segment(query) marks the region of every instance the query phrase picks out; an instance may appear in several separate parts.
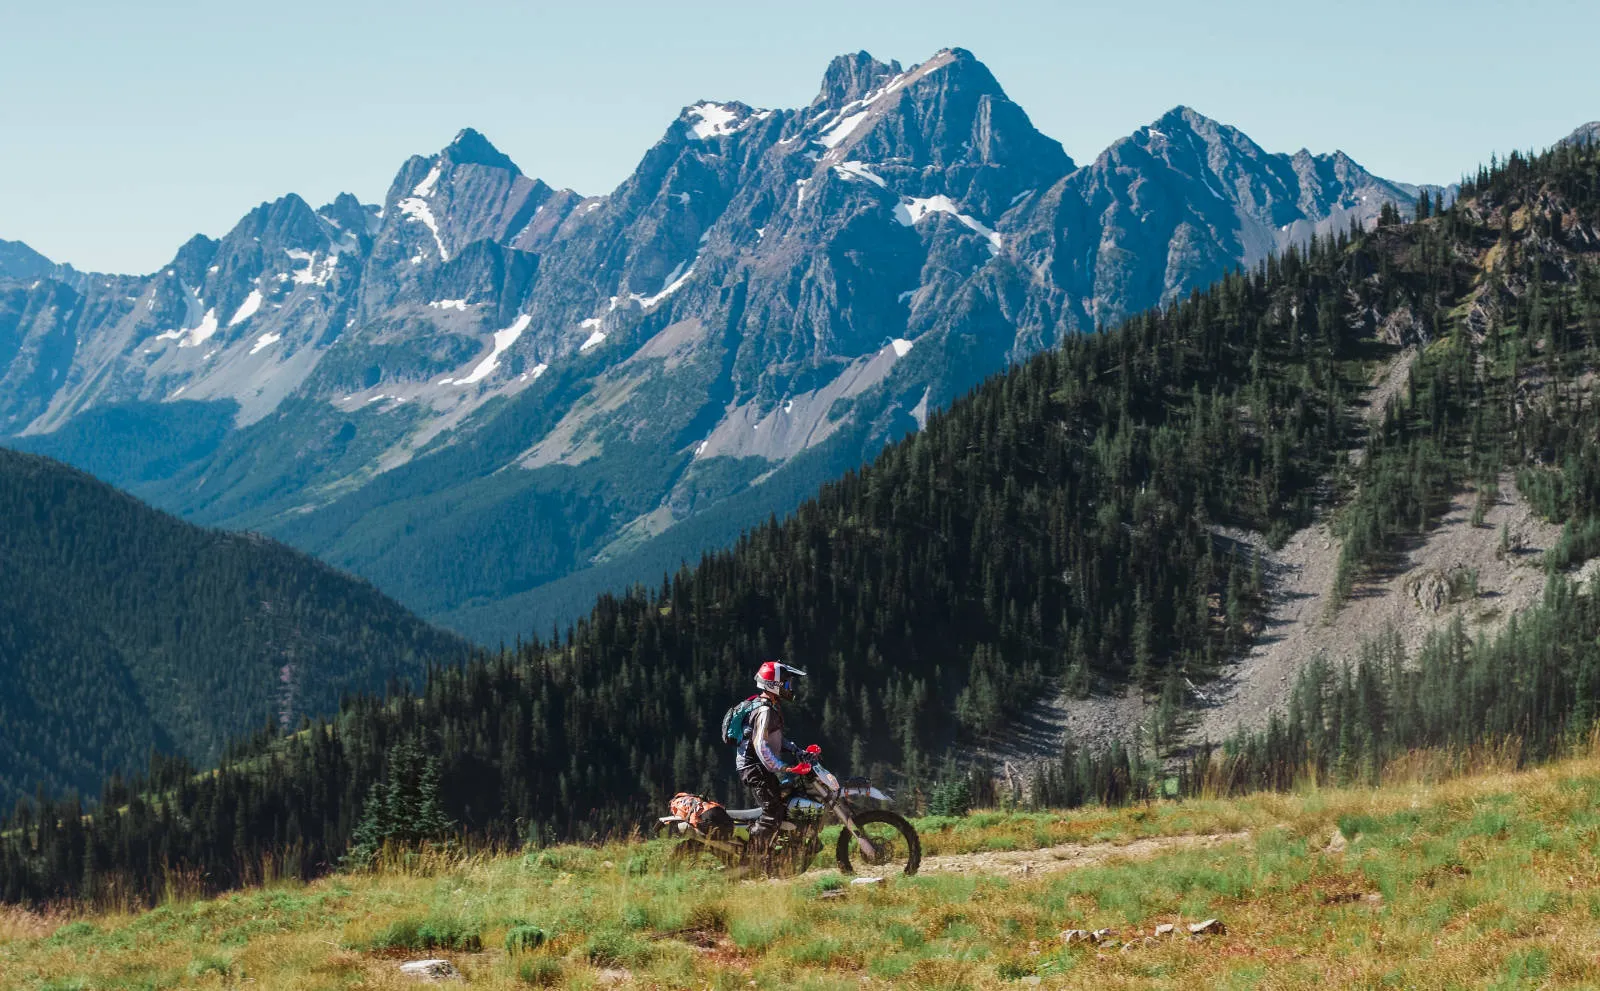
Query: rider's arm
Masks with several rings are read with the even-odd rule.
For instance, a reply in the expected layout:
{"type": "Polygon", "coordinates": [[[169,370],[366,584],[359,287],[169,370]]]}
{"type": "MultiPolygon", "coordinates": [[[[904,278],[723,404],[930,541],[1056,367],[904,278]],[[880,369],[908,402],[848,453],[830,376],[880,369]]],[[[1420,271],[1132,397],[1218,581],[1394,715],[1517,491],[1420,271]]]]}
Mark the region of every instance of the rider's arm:
{"type": "Polygon", "coordinates": [[[789,765],[785,763],[779,755],[786,747],[779,731],[776,735],[779,749],[775,752],[772,746],[772,737],[769,732],[771,710],[765,706],[757,711],[753,731],[753,737],[756,754],[766,768],[775,774],[786,773],[789,769],[789,765]]]}

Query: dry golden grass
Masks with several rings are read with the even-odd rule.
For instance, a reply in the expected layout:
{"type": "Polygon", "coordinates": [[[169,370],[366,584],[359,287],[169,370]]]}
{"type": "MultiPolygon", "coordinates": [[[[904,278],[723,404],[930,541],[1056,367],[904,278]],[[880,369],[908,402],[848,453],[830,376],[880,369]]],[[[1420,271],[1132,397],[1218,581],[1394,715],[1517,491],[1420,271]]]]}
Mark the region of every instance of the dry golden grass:
{"type": "Polygon", "coordinates": [[[1145,837],[1248,832],[1250,838],[1209,848],[1170,849],[1142,860],[1108,852],[1084,866],[1037,876],[932,874],[873,889],[845,888],[831,870],[784,882],[743,882],[712,870],[674,869],[660,844],[618,844],[494,856],[438,853],[392,861],[377,873],[336,876],[305,885],[286,881],[204,900],[177,893],[154,911],[87,914],[0,913],[0,988],[208,988],[315,989],[415,987],[397,971],[399,961],[437,955],[453,960],[472,987],[859,988],[864,986],[1125,988],[1600,987],[1600,759],[1588,755],[1528,771],[1509,770],[1504,751],[1473,757],[1476,774],[1440,780],[1461,764],[1418,754],[1390,768],[1380,789],[1328,789],[1048,814],[987,813],[921,822],[930,854],[946,856],[1073,844],[1126,844],[1145,837]],[[1157,924],[1214,917],[1227,923],[1227,934],[1193,941],[1168,939],[1129,949],[1062,944],[1061,930],[1111,928],[1124,940],[1150,933],[1157,924]],[[506,934],[521,924],[541,927],[549,939],[533,952],[507,953],[506,934]],[[1326,849],[1336,828],[1347,840],[1342,853],[1326,849]],[[427,949],[429,939],[459,948],[427,949]]]}

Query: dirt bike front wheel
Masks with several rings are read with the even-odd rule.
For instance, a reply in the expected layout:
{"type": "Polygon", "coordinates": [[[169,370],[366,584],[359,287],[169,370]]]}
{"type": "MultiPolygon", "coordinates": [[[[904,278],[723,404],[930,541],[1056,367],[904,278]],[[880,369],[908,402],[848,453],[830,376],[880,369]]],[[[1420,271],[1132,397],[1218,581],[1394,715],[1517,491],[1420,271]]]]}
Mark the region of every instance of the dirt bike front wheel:
{"type": "Polygon", "coordinates": [[[836,851],[837,866],[841,873],[873,877],[910,876],[917,873],[921,857],[920,839],[915,829],[902,815],[886,810],[876,809],[856,813],[854,820],[859,831],[865,835],[872,849],[870,854],[863,850],[856,835],[846,828],[839,833],[836,851]]]}

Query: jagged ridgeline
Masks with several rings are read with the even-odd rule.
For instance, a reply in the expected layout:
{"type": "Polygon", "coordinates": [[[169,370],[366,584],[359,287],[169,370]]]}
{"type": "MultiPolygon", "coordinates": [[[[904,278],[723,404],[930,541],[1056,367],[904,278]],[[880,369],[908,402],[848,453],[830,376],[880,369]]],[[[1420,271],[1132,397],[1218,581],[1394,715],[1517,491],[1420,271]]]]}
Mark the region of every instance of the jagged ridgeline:
{"type": "Polygon", "coordinates": [[[44,458],[0,449],[0,720],[0,799],[6,807],[37,789],[56,794],[73,787],[94,795],[110,773],[144,767],[153,750],[181,753],[209,765],[221,757],[227,742],[271,721],[296,725],[305,714],[333,713],[344,691],[377,691],[398,680],[421,679],[427,663],[466,657],[467,644],[422,622],[369,586],[287,548],[257,536],[203,530],[148,507],[78,471],[44,458]]]}
{"type": "MultiPolygon", "coordinates": [[[[435,670],[420,696],[354,700],[337,721],[288,737],[264,738],[214,776],[165,783],[154,800],[118,794],[128,811],[81,821],[72,807],[27,819],[0,854],[5,897],[28,898],[157,884],[164,864],[203,872],[216,885],[246,879],[269,856],[288,872],[312,873],[344,856],[374,782],[394,791],[385,755],[409,740],[439,761],[440,811],[480,840],[582,835],[632,827],[678,787],[733,795],[726,751],[713,742],[715,721],[761,655],[783,654],[813,672],[796,725],[828,746],[830,764],[918,784],[949,742],[998,731],[1036,694],[1135,680],[1154,692],[1209,675],[1252,636],[1261,587],[1252,562],[1223,551],[1215,530],[1233,525],[1284,537],[1340,489],[1344,450],[1363,439],[1353,402],[1377,361],[1414,342],[1432,352],[1479,331],[1469,319],[1473,295],[1500,276],[1501,242],[1545,244],[1544,261],[1518,276],[1572,301],[1559,342],[1574,363],[1593,362],[1592,265],[1600,171],[1593,151],[1571,147],[1482,175],[1444,215],[1408,224],[1388,210],[1378,231],[1320,240],[1104,334],[1080,337],[992,379],[863,470],[826,487],[787,521],[772,521],[652,589],[602,601],[567,633],[459,669],[435,670]]],[[[1582,449],[1572,433],[1551,455],[1501,448],[1521,465],[1582,449]]]]}
{"type": "Polygon", "coordinates": [[[79,274],[17,246],[0,246],[0,435],[11,445],[69,462],[195,523],[264,532],[367,579],[417,613],[490,646],[585,615],[597,597],[724,547],[774,513],[780,516],[1010,363],[1204,286],[1280,247],[1371,219],[1384,201],[1410,206],[1422,189],[1373,175],[1342,154],[1271,154],[1236,129],[1179,106],[1080,164],[1029,118],[973,53],[949,48],[909,68],[859,52],[832,60],[811,103],[787,110],[701,100],[681,110],[621,184],[603,196],[550,188],[469,128],[436,153],[407,158],[379,203],[343,195],[319,208],[293,193],[253,209],[220,238],[193,237],[160,270],[141,277],[79,274]]]}

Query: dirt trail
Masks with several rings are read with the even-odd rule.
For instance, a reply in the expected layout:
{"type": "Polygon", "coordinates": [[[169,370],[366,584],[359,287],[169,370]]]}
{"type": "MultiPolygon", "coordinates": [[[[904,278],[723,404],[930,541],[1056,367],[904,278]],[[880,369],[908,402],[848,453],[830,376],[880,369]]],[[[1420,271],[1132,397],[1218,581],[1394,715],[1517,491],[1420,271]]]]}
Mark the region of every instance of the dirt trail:
{"type": "Polygon", "coordinates": [[[1006,875],[1032,875],[1085,867],[1119,859],[1142,859],[1175,850],[1206,849],[1247,840],[1250,835],[1248,832],[1150,837],[1125,843],[1069,844],[1025,851],[990,851],[924,857],[919,874],[948,873],[1006,875]]]}

